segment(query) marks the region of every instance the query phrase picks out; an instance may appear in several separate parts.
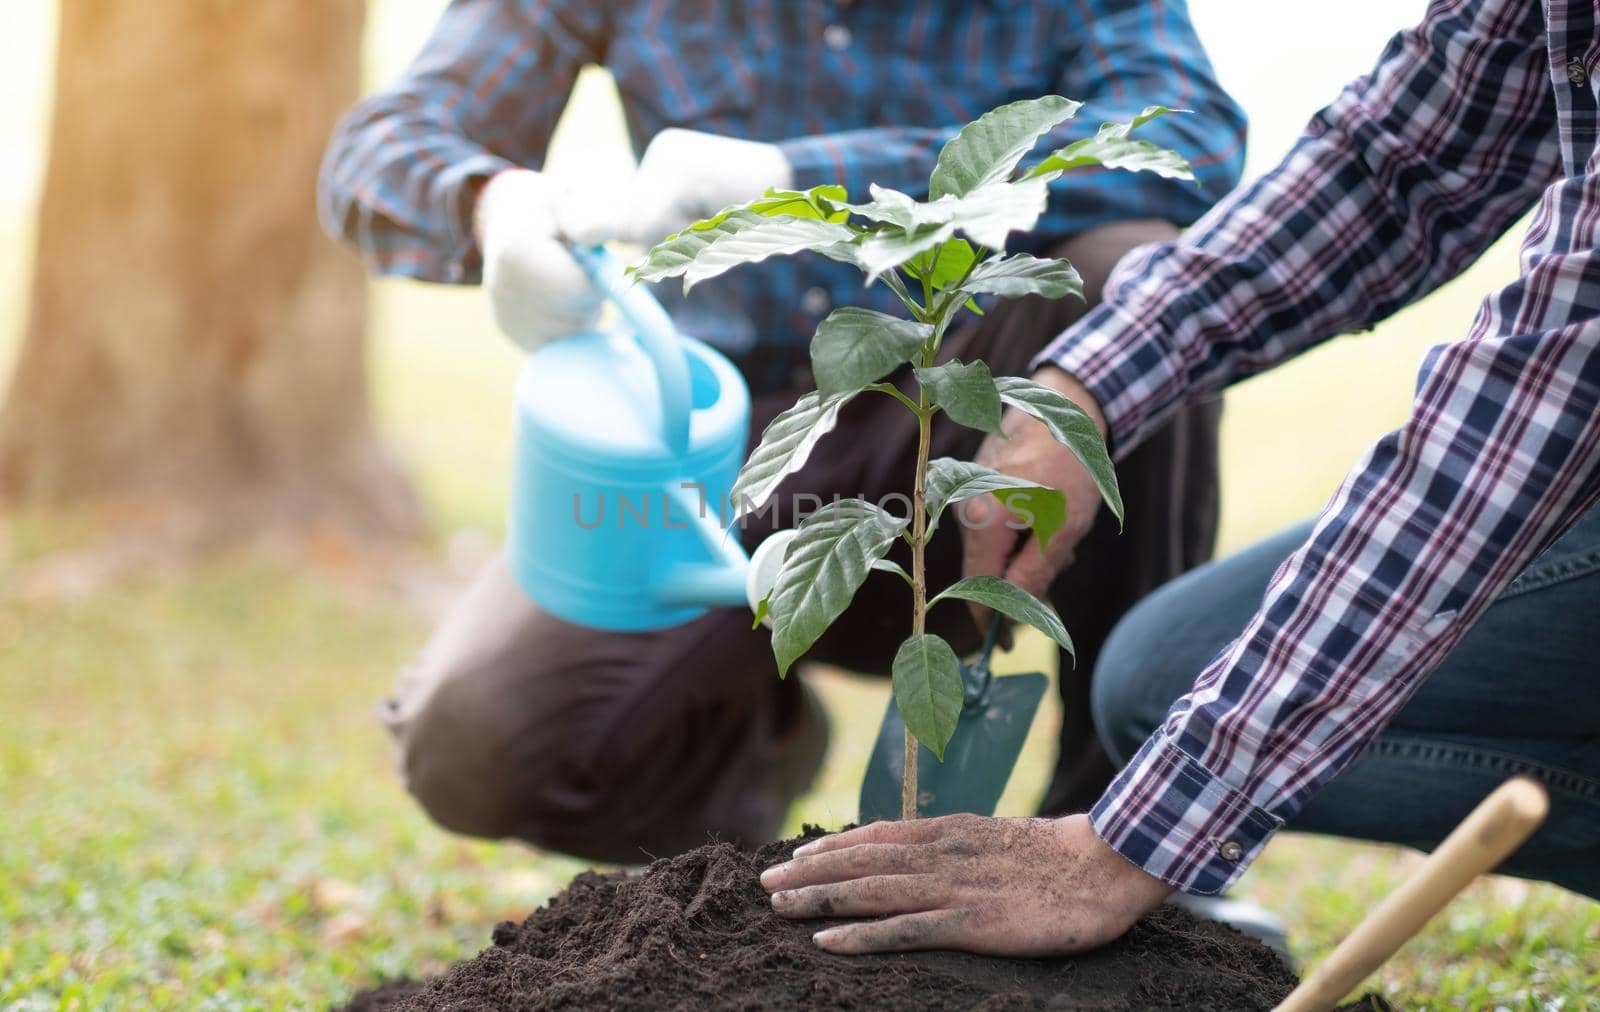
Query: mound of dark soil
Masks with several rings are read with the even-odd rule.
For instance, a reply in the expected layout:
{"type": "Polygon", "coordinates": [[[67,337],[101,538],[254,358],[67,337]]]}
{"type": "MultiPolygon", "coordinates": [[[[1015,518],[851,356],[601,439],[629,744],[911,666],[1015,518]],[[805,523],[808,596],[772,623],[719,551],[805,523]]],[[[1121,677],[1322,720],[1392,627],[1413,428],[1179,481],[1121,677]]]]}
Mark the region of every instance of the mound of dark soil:
{"type": "Polygon", "coordinates": [[[1231,929],[1169,906],[1157,909],[1114,944],[1084,956],[1039,960],[1010,960],[948,952],[844,958],[821,952],[809,939],[822,922],[790,922],[773,916],[758,873],[788,856],[799,839],[767,846],[754,854],[720,843],[653,864],[639,874],[582,874],[570,887],[519,925],[507,921],[494,928],[493,946],[428,981],[393,983],[357,996],[348,1008],[354,1012],[414,1010],[675,1009],[1126,1009],[1269,1010],[1293,988],[1297,978],[1272,951],[1231,929]]]}

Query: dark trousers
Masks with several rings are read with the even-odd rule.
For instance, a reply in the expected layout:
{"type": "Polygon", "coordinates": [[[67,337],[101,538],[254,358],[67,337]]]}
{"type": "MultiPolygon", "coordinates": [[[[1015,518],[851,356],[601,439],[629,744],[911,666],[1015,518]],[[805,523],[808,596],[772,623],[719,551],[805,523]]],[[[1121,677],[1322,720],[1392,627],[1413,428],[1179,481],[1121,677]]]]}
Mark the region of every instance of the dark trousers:
{"type": "MultiPolygon", "coordinates": [[[[793,777],[774,743],[792,737],[807,714],[799,679],[778,680],[767,629],[752,630],[744,609],[718,609],[680,626],[643,633],[609,633],[573,626],[537,609],[517,587],[499,558],[475,583],[402,677],[387,712],[407,787],[440,824],[463,833],[519,839],[589,859],[628,862],[696,847],[710,836],[756,844],[778,830],[793,777]]],[[[1089,675],[1111,627],[1141,596],[1211,556],[1217,517],[1217,432],[1219,404],[1188,409],[1118,465],[1127,514],[1125,534],[1104,513],[1050,593],[1078,647],[1077,664],[1062,660],[1060,684],[1065,710],[1059,763],[1041,810],[1048,815],[1086,809],[1107,783],[1113,770],[1090,719],[1089,675]]],[[[750,548],[776,527],[793,525],[795,496],[863,496],[872,501],[909,493],[916,448],[915,421],[895,399],[869,393],[851,403],[802,469],[780,488],[778,513],[744,531],[750,548]]],[[[1027,299],[1003,303],[947,337],[944,356],[986,361],[996,375],[1026,375],[1029,359],[1084,311],[1083,301],[1027,299]]],[[[910,626],[910,592],[898,576],[874,572],[843,616],[816,644],[807,659],[863,672],[884,673],[910,626]]],[[[1163,222],[1128,222],[1085,233],[1055,251],[1076,263],[1094,299],[1114,261],[1135,245],[1174,234],[1163,222]]],[[[945,524],[927,548],[930,586],[940,588],[961,577],[960,525],[945,524]]],[[[930,613],[929,625],[962,653],[977,648],[977,631],[963,605],[954,601],[930,613]]],[[[938,417],[933,427],[933,455],[972,459],[983,435],[938,417]]],[[[804,390],[756,398],[751,426],[754,434],[804,390]]]]}

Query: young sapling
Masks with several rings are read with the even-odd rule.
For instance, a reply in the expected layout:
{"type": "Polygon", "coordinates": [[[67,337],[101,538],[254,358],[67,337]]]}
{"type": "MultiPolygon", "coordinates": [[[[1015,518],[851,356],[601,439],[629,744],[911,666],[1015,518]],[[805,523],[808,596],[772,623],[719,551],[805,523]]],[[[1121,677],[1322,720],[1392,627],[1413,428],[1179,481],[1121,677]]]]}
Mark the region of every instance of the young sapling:
{"type": "Polygon", "coordinates": [[[655,246],[633,272],[647,282],[682,276],[685,290],[740,265],[807,250],[859,268],[868,284],[884,284],[907,309],[908,319],[857,307],[838,308],[819,323],[809,348],[816,387],[768,425],[729,494],[735,520],[765,505],[783,479],[801,467],[847,403],[866,392],[897,398],[918,421],[911,515],[904,519],[859,498],[824,505],[799,524],[762,612],[769,621],[780,677],[843,612],[871,569],[889,570],[908,582],[912,595],[911,631],[892,662],[892,692],[905,726],[902,819],[917,817],[917,742],[942,759],[964,703],[959,660],[947,642],[926,630],[927,609],[942,600],[961,598],[1038,628],[1070,653],[1072,641],[1052,606],[996,576],[969,576],[930,595],[924,550],[948,509],[975,497],[992,495],[1045,546],[1064,524],[1066,505],[1062,492],[972,462],[929,457],[931,422],[940,412],[958,424],[997,434],[1006,405],[1038,420],[1087,467],[1109,509],[1121,520],[1123,511],[1111,459],[1091,418],[1061,393],[1022,377],[993,377],[983,361],[938,363],[941,342],[962,310],[981,311],[974,297],[1083,296],[1080,276],[1067,261],[1004,252],[1008,235],[1032,230],[1047,205],[1049,183],[1074,168],[1101,166],[1192,180],[1190,165],[1176,153],[1130,136],[1134,128],[1173,111],[1159,105],[1062,147],[1020,172],[1017,167],[1048,133],[1077,115],[1081,104],[1056,95],[999,106],[961,129],[941,150],[929,180],[927,201],[874,185],[867,203],[852,203],[843,187],[824,184],[805,191],[773,191],[695,224],[655,246]],[[913,399],[884,378],[909,363],[918,394],[913,399]],[[911,572],[884,558],[897,539],[910,545],[911,572]]]}

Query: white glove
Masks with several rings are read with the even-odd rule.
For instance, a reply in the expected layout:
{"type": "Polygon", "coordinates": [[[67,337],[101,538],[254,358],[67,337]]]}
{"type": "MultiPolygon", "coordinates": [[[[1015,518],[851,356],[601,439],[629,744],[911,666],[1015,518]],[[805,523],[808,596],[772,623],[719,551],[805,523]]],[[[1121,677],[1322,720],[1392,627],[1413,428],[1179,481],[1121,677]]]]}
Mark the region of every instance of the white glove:
{"type": "Polygon", "coordinates": [[[543,173],[527,170],[509,170],[494,176],[479,196],[475,214],[477,232],[484,259],[483,281],[498,325],[506,335],[530,353],[549,341],[594,328],[603,300],[558,237],[557,214],[568,193],[543,173]]]}
{"type": "Polygon", "coordinates": [[[758,197],[769,188],[790,188],[794,173],[780,149],[776,145],[670,127],[653,137],[632,179],[626,185],[623,198],[607,206],[599,202],[578,202],[562,208],[561,232],[581,242],[598,243],[614,240],[650,245],[726,207],[758,197]]]}

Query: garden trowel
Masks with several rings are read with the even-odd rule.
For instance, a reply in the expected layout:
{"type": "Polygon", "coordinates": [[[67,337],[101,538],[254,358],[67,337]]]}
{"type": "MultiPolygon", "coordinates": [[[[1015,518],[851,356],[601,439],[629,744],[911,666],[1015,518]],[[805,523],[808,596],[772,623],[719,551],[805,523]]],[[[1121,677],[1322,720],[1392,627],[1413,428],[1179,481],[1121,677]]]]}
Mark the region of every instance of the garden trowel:
{"type": "MultiPolygon", "coordinates": [[[[994,677],[989,664],[1000,632],[1000,616],[993,615],[981,649],[975,658],[961,667],[965,702],[942,763],[927,747],[918,745],[918,814],[927,817],[964,813],[992,815],[1008,781],[1048,685],[1048,676],[1037,672],[994,677]]],[[[867,767],[860,798],[859,822],[899,819],[901,811],[901,783],[904,766],[904,723],[891,697],[867,767]]]]}

